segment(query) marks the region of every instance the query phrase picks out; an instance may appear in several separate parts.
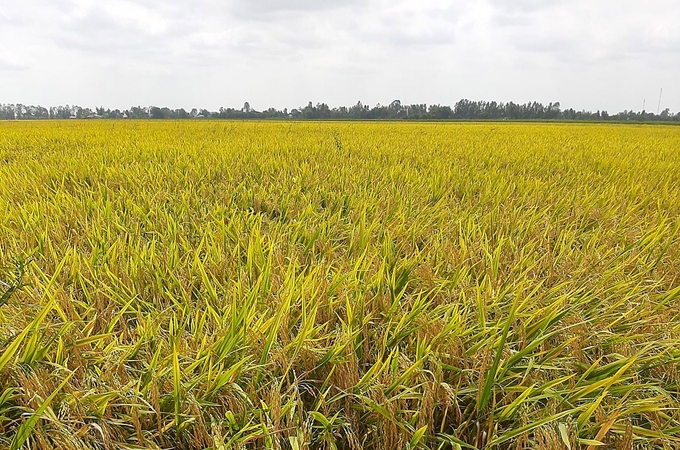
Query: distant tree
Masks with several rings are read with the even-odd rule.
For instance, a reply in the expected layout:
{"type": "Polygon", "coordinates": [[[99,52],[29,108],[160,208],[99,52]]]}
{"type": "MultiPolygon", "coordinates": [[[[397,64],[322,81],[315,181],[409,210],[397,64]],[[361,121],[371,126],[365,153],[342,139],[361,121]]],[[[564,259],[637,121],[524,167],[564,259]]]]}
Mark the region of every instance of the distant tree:
{"type": "Polygon", "coordinates": [[[220,107],[218,112],[194,108],[189,113],[182,108],[176,109],[155,106],[149,107],[134,106],[125,111],[105,109],[102,105],[94,110],[69,105],[46,108],[39,105],[10,104],[0,105],[0,120],[88,118],[175,119],[198,118],[243,119],[347,119],[362,120],[366,119],[381,120],[449,120],[453,119],[462,120],[586,120],[649,121],[680,121],[680,113],[672,114],[668,107],[659,114],[643,111],[638,112],[626,110],[611,116],[607,111],[592,112],[584,110],[577,111],[572,108],[562,110],[559,102],[552,102],[547,105],[537,102],[530,102],[523,104],[480,101],[461,99],[453,107],[437,104],[418,104],[404,105],[398,99],[385,106],[378,103],[372,108],[359,102],[351,107],[342,106],[331,108],[328,104],[308,102],[307,106],[293,110],[269,108],[261,112],[254,110],[247,101],[241,109],[220,107]]]}
{"type": "Polygon", "coordinates": [[[401,101],[397,99],[397,100],[392,101],[388,107],[389,118],[394,119],[405,118],[405,111],[402,106],[401,101]]]}
{"type": "Polygon", "coordinates": [[[150,108],[150,117],[153,119],[161,119],[165,118],[162,109],[154,106],[150,108]]]}
{"type": "Polygon", "coordinates": [[[427,118],[427,104],[412,104],[407,107],[407,114],[410,119],[421,120],[427,118]]]}
{"type": "Polygon", "coordinates": [[[148,111],[140,106],[136,106],[135,108],[134,106],[130,108],[129,113],[129,118],[136,119],[147,118],[148,116],[148,111]]]}
{"type": "MultiPolygon", "coordinates": [[[[561,107],[560,102],[551,102],[548,106],[546,113],[546,118],[549,119],[558,119],[561,111],[561,107]]],[[[598,117],[599,115],[599,110],[598,112],[598,117]]]]}
{"type": "Polygon", "coordinates": [[[310,100],[308,104],[305,108],[301,108],[302,118],[307,119],[317,119],[316,110],[311,101],[310,100]]]}
{"type": "Polygon", "coordinates": [[[329,107],[326,103],[317,103],[316,108],[316,112],[317,118],[324,119],[329,119],[331,116],[331,111],[329,107]]]}
{"type": "Polygon", "coordinates": [[[453,117],[453,111],[449,106],[431,105],[429,108],[428,114],[429,118],[433,119],[444,120],[449,119],[453,117]]]}
{"type": "Polygon", "coordinates": [[[358,101],[357,104],[349,108],[349,118],[354,119],[362,119],[366,118],[368,111],[368,107],[366,107],[360,102],[362,101],[358,101]]]}

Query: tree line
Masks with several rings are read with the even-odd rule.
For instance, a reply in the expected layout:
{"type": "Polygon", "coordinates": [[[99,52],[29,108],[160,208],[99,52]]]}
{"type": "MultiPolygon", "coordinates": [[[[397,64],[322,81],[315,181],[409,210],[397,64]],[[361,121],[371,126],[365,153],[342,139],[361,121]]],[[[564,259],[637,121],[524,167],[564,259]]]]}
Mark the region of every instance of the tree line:
{"type": "Polygon", "coordinates": [[[562,109],[559,102],[552,102],[547,105],[537,102],[531,102],[520,104],[512,102],[478,101],[462,99],[453,106],[444,106],[437,104],[403,104],[398,99],[387,105],[378,104],[372,108],[359,102],[351,107],[342,106],[331,108],[325,102],[314,105],[310,101],[306,107],[279,110],[272,108],[260,111],[254,110],[247,101],[241,109],[229,108],[221,108],[217,111],[195,108],[188,111],[183,108],[175,109],[154,106],[146,107],[138,106],[123,110],[99,107],[94,109],[66,105],[54,107],[30,106],[19,104],[0,104],[0,120],[79,119],[281,119],[304,120],[503,120],[628,121],[643,122],[666,121],[680,122],[680,111],[674,114],[667,108],[658,114],[645,111],[625,111],[610,115],[607,111],[577,111],[572,108],[562,109]]]}

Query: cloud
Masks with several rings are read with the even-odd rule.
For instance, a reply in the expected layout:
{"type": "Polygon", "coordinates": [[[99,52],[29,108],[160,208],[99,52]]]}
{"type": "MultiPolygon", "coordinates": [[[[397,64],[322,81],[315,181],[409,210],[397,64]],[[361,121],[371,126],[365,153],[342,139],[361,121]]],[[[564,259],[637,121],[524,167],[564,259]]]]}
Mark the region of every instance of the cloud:
{"type": "Polygon", "coordinates": [[[384,9],[380,14],[372,15],[370,24],[362,23],[358,36],[362,40],[399,48],[406,46],[436,46],[453,44],[456,40],[463,19],[468,11],[460,2],[452,2],[448,5],[427,4],[423,7],[416,7],[406,2],[384,9]]]}
{"type": "MultiPolygon", "coordinates": [[[[641,91],[651,84],[670,86],[680,77],[680,4],[675,0],[598,0],[482,0],[228,0],[167,0],[160,2],[153,0],[24,0],[3,5],[0,16],[0,97],[26,103],[35,98],[35,103],[93,103],[124,107],[116,102],[142,102],[146,98],[155,104],[177,104],[185,101],[210,106],[213,101],[228,106],[248,100],[251,104],[293,106],[312,100],[332,103],[387,102],[400,97],[403,101],[453,103],[461,97],[520,101],[537,100],[560,100],[566,105],[615,109],[631,108],[628,98],[651,96],[641,91]],[[575,89],[573,79],[581,80],[575,89]],[[599,97],[605,104],[594,104],[599,97]]],[[[668,87],[668,101],[680,103],[668,87]]]]}
{"type": "Polygon", "coordinates": [[[189,32],[187,24],[179,14],[173,14],[167,10],[155,10],[141,4],[128,1],[110,0],[105,2],[71,10],[54,32],[52,38],[59,46],[86,51],[125,51],[133,54],[152,54],[165,51],[170,41],[181,37],[189,32]]]}
{"type": "Polygon", "coordinates": [[[290,0],[286,1],[274,0],[235,0],[230,2],[227,10],[233,15],[238,18],[256,20],[271,20],[281,15],[302,14],[316,14],[322,12],[330,12],[344,9],[357,8],[368,5],[369,2],[363,2],[359,0],[347,0],[343,1],[331,0],[290,0]]]}
{"type": "Polygon", "coordinates": [[[547,9],[555,8],[568,3],[568,0],[515,0],[511,1],[503,0],[487,0],[491,6],[501,11],[513,13],[523,13],[523,14],[535,12],[547,9]]]}
{"type": "Polygon", "coordinates": [[[0,23],[3,26],[20,26],[24,24],[24,21],[10,10],[11,11],[0,11],[0,23]]]}
{"type": "Polygon", "coordinates": [[[550,2],[539,0],[526,0],[505,3],[498,0],[487,0],[492,8],[492,23],[498,27],[497,32],[506,44],[523,55],[542,54],[552,62],[576,68],[584,64],[597,65],[626,63],[631,64],[646,60],[651,64],[658,64],[659,55],[664,54],[671,59],[678,60],[680,44],[680,32],[673,14],[667,13],[679,8],[666,0],[658,0],[644,6],[630,0],[619,1],[605,0],[596,3],[581,1],[564,2],[566,1],[550,2]]]}
{"type": "Polygon", "coordinates": [[[677,56],[680,52],[680,28],[678,22],[667,17],[666,19],[657,23],[656,25],[645,30],[644,34],[640,36],[629,32],[628,37],[628,45],[631,50],[640,53],[645,53],[649,52],[658,53],[669,53],[677,56]]]}
{"type": "Polygon", "coordinates": [[[19,71],[26,70],[30,68],[30,64],[22,58],[18,57],[12,53],[0,49],[0,71],[19,71]]]}

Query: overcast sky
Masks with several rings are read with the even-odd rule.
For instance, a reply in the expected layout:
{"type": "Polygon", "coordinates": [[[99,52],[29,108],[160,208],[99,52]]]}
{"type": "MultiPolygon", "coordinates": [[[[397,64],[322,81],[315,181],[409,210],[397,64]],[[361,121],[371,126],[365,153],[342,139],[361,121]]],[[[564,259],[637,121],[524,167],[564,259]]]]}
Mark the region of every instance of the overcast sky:
{"type": "Polygon", "coordinates": [[[640,110],[645,98],[648,111],[656,111],[660,88],[665,89],[661,107],[680,111],[680,1],[672,0],[161,0],[0,0],[0,103],[40,104],[46,106],[65,104],[127,108],[133,105],[217,108],[221,106],[241,107],[246,100],[256,109],[298,107],[309,101],[351,106],[360,100],[371,105],[388,102],[453,104],[462,97],[477,100],[561,102],[563,107],[594,110],[640,110]]]}

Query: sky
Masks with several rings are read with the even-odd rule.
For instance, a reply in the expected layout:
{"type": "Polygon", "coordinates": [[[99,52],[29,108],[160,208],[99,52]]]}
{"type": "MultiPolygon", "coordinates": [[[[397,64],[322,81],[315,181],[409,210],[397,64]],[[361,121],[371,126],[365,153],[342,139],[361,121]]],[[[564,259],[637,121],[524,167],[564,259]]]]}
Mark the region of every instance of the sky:
{"type": "Polygon", "coordinates": [[[217,109],[221,106],[240,108],[246,100],[256,110],[292,108],[325,101],[329,106],[387,103],[399,98],[403,103],[452,104],[463,98],[475,100],[561,102],[562,108],[617,111],[642,109],[645,100],[647,111],[656,112],[661,87],[663,91],[661,107],[680,112],[680,1],[674,0],[301,0],[0,0],[0,103],[97,106],[123,109],[135,105],[217,109]]]}

